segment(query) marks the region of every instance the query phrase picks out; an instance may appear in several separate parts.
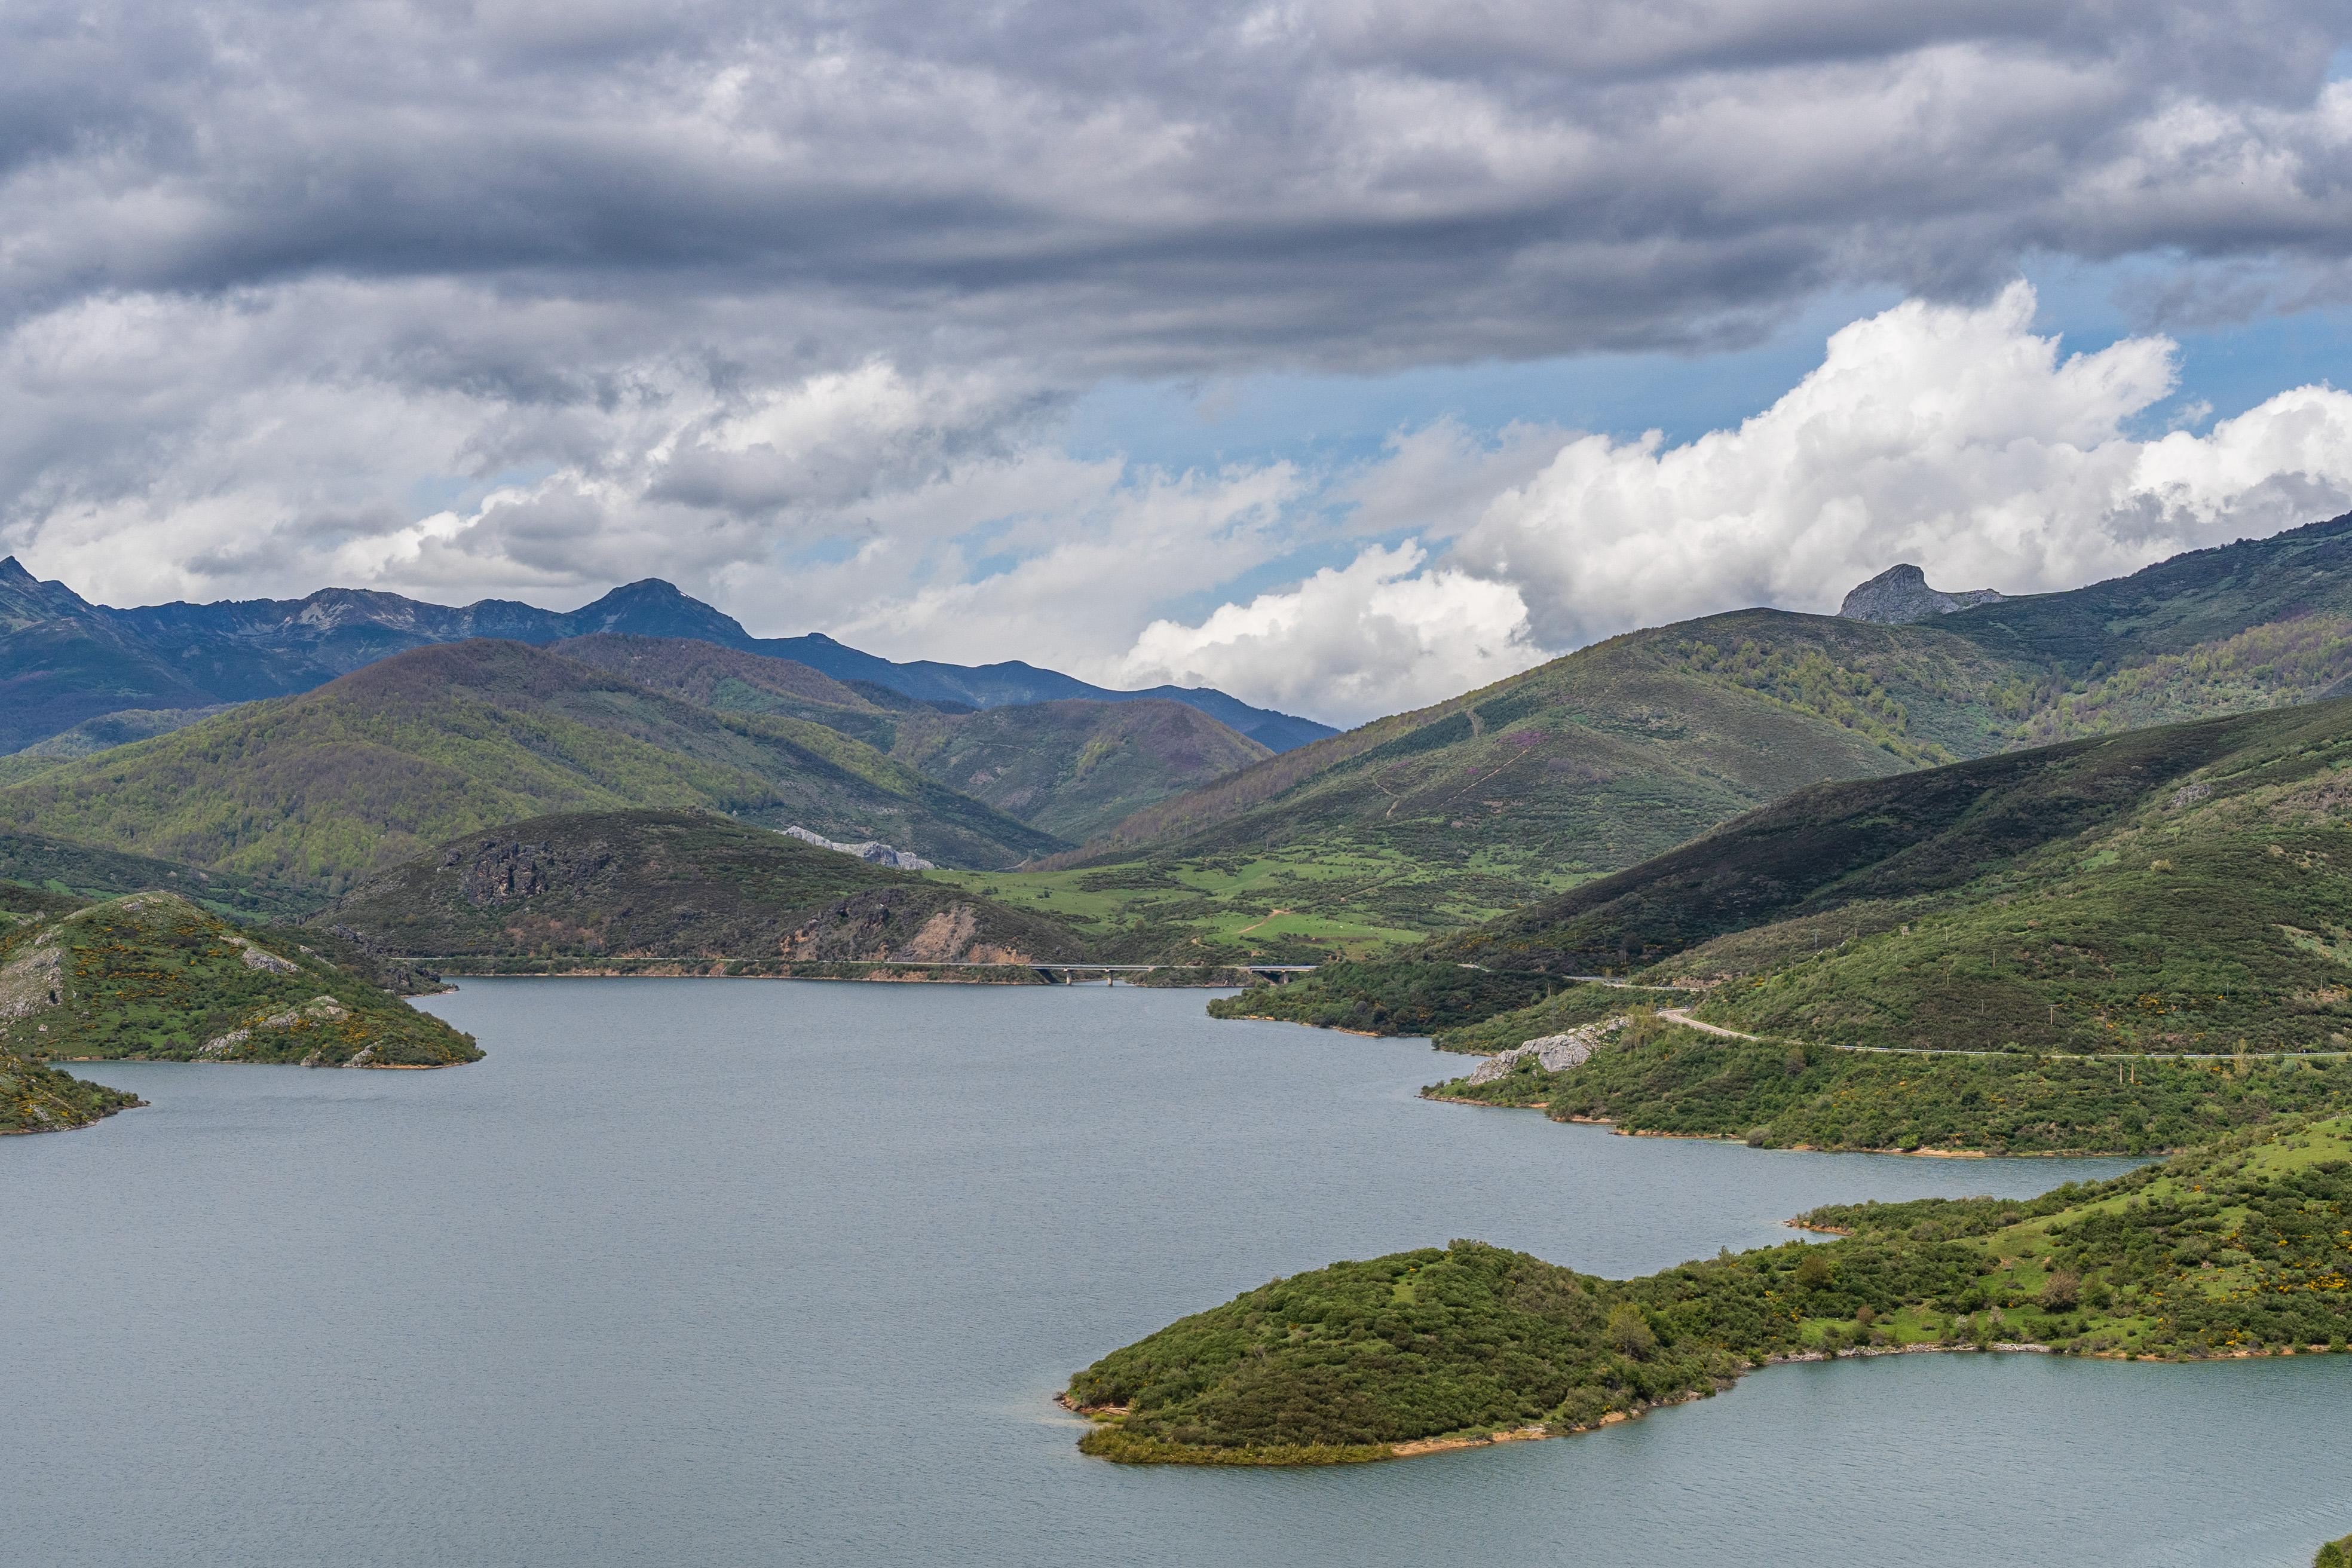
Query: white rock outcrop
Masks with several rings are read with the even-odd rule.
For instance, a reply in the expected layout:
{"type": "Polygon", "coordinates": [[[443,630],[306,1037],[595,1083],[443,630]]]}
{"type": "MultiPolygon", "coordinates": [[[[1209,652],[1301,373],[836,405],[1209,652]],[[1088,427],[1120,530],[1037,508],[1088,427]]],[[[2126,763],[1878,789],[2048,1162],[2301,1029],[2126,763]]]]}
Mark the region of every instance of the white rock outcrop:
{"type": "Polygon", "coordinates": [[[1583,1064],[1607,1036],[1623,1028],[1630,1021],[1629,1016],[1620,1016],[1562,1033],[1531,1039],[1516,1047],[1489,1058],[1470,1074],[1468,1081],[1473,1085],[1491,1081],[1507,1075],[1520,1061],[1532,1056],[1546,1071],[1559,1071],[1583,1064]]]}
{"type": "Polygon", "coordinates": [[[868,863],[906,870],[924,870],[935,868],[934,863],[876,840],[850,843],[833,841],[794,824],[781,830],[786,835],[812,846],[854,856],[868,863]]]}

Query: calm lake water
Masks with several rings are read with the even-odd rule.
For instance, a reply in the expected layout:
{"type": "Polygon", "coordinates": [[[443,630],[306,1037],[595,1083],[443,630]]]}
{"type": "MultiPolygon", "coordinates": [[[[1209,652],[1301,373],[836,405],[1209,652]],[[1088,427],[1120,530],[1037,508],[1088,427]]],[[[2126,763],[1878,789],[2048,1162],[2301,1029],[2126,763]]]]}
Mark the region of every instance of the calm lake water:
{"type": "Polygon", "coordinates": [[[1421,1045],[1205,1018],[1202,993],[607,980],[476,982],[426,1004],[480,1038],[487,1061],[430,1074],[131,1064],[87,1070],[155,1102],[82,1132],[0,1141],[9,1230],[0,1259],[0,1560],[14,1564],[1477,1564],[2296,1565],[2352,1523],[2352,1356],[2168,1367],[2021,1357],[1925,1356],[1763,1372],[1724,1396],[1570,1439],[1312,1473],[1124,1468],[1084,1459],[1050,1394],[1094,1356],[1277,1274],[1468,1235],[1612,1275],[1789,1237],[1780,1219],[1822,1201],[1980,1192],[2024,1194],[2119,1163],[1929,1161],[1764,1152],[1552,1125],[1535,1114],[1417,1102],[1412,1091],[1452,1064],[1421,1045]]]}

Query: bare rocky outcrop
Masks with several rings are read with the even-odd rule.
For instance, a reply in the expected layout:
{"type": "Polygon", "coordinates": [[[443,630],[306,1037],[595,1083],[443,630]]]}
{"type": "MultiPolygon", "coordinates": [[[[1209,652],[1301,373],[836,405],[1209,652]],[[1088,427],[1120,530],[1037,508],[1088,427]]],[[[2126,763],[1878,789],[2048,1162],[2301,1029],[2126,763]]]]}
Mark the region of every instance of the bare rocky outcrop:
{"type": "Polygon", "coordinates": [[[561,845],[486,837],[470,849],[452,847],[443,854],[442,869],[459,870],[464,895],[477,909],[530,898],[560,886],[574,885],[593,879],[611,863],[611,849],[600,840],[582,845],[561,845]]]}
{"type": "Polygon", "coordinates": [[[61,1004],[63,996],[62,953],[54,940],[54,932],[47,932],[0,969],[0,1018],[20,1018],[61,1004]]]}
{"type": "Polygon", "coordinates": [[[982,940],[980,910],[961,901],[939,907],[919,889],[885,888],[838,900],[787,934],[780,944],[780,956],[795,961],[829,962],[1025,963],[1028,956],[1010,947],[982,940]]]}
{"type": "Polygon", "coordinates": [[[1923,570],[1916,564],[1900,563],[1854,588],[1846,595],[1838,613],[1840,617],[1888,625],[1909,624],[1979,605],[2000,602],[2007,596],[1990,588],[1946,593],[1928,586],[1923,570]]]}
{"type": "Polygon", "coordinates": [[[876,840],[849,843],[833,841],[794,824],[781,830],[784,835],[814,847],[853,856],[866,863],[904,870],[915,871],[935,869],[934,863],[876,840]]]}
{"type": "Polygon", "coordinates": [[[1619,1016],[1562,1033],[1536,1038],[1484,1060],[1469,1076],[1468,1082],[1476,1086],[1508,1075],[1519,1062],[1532,1056],[1546,1071],[1559,1071],[1583,1064],[1607,1037],[1628,1025],[1629,1016],[1619,1016]]]}
{"type": "Polygon", "coordinates": [[[241,959],[246,967],[257,971],[278,974],[294,974],[299,968],[295,963],[257,945],[248,939],[238,935],[229,935],[223,940],[239,951],[241,959]]]}

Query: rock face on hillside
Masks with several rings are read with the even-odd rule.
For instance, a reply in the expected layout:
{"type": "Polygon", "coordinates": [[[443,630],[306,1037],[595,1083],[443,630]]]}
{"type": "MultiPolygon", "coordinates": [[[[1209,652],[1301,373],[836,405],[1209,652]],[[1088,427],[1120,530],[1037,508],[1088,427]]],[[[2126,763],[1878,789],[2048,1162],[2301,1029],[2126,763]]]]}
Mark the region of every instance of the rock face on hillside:
{"type": "Polygon", "coordinates": [[[1887,625],[1909,624],[1979,605],[2002,601],[2005,595],[1990,588],[1948,593],[1930,588],[1919,565],[1901,563],[1856,587],[1846,595],[1838,613],[1841,617],[1887,625]]]}
{"type": "Polygon", "coordinates": [[[869,864],[907,871],[923,871],[936,868],[932,862],[876,840],[849,843],[835,841],[793,824],[781,830],[786,835],[814,847],[852,856],[869,864]]]}
{"type": "Polygon", "coordinates": [[[713,815],[643,811],[559,815],[463,837],[372,878],[314,919],[314,925],[341,935],[383,967],[403,954],[447,959],[462,973],[466,959],[543,960],[552,968],[603,959],[814,961],[1066,962],[1087,956],[1076,933],[1052,919],[1008,907],[985,897],[713,815]]]}
{"type": "Polygon", "coordinates": [[[1525,1058],[1534,1057],[1544,1070],[1556,1073],[1587,1061],[1606,1037],[1624,1027],[1630,1017],[1620,1016],[1561,1033],[1528,1040],[1520,1046],[1500,1053],[1481,1063],[1468,1078],[1471,1084],[1481,1084],[1507,1076],[1525,1058]]]}

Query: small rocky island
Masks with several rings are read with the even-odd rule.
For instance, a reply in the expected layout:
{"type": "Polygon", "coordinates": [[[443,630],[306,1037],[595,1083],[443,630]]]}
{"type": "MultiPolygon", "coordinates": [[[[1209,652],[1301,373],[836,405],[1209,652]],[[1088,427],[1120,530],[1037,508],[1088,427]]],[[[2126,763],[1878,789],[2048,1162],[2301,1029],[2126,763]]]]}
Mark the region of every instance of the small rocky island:
{"type": "Polygon", "coordinates": [[[1844,1239],[1728,1253],[1629,1281],[1582,1275],[1527,1255],[1466,1240],[1280,1279],[1109,1354],[1073,1378],[1061,1402],[1095,1421],[1078,1445],[1088,1454],[1129,1463],[1297,1465],[1358,1462],[1585,1430],[1722,1390],[1748,1371],[1786,1361],[1940,1350],[2004,1350],[2160,1360],[2344,1351],[2352,1316],[2343,1282],[2352,1268],[2352,1116],[2315,1122],[2288,1120],[2098,1184],[2067,1185],[2032,1200],[1945,1199],[1824,1207],[1792,1223],[1844,1239]]]}

